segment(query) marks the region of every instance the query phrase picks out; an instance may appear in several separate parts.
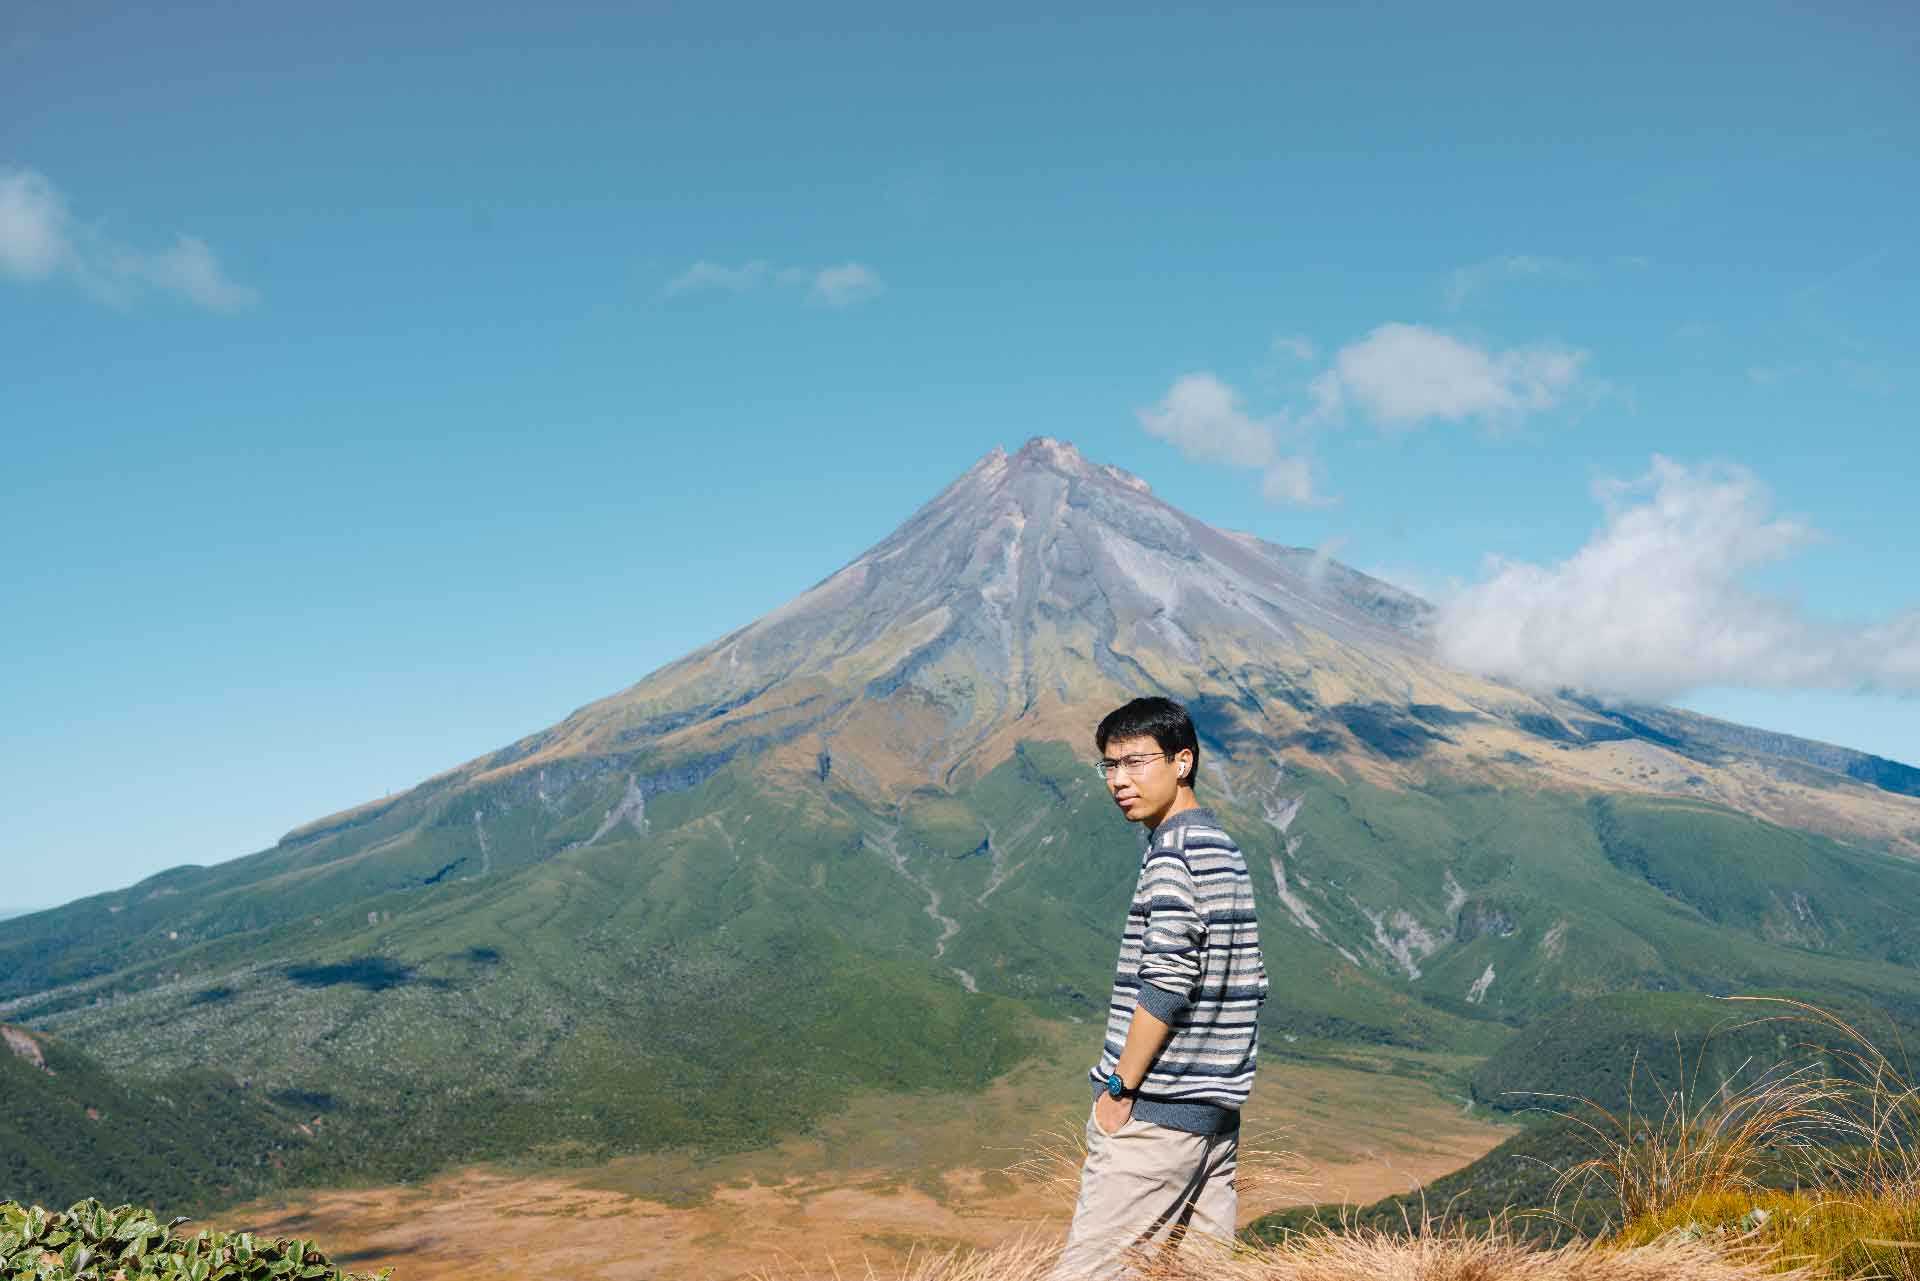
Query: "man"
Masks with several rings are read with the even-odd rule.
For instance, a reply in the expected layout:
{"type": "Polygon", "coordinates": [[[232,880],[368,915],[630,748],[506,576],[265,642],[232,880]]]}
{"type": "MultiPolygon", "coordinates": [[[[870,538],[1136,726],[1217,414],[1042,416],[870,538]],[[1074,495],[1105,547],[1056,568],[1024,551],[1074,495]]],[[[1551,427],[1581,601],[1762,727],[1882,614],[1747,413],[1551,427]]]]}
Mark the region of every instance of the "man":
{"type": "Polygon", "coordinates": [[[1061,1281],[1118,1276],[1130,1251],[1175,1247],[1191,1231],[1231,1242],[1237,1215],[1236,1169],[1240,1110],[1249,1095],[1255,1068],[1258,1011],[1268,991],[1249,878],[1241,852],[1196,795],[1200,748],[1186,709],[1163,697],[1129,701],[1102,720],[1095,733],[1100,771],[1120,812],[1148,833],[1121,945],[1102,1055],[1091,1073],[1095,1093],[1080,1193],[1067,1245],[1053,1276],[1061,1281]]]}

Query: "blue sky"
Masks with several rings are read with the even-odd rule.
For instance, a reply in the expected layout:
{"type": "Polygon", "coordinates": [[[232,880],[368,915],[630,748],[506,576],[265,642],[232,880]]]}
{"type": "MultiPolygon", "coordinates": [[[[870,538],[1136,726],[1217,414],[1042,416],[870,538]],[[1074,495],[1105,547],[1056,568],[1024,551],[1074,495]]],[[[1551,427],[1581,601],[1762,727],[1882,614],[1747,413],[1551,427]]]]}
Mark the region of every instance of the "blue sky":
{"type": "Polygon", "coordinates": [[[989,448],[1048,433],[1147,478],[1166,499],[1213,523],[1314,547],[1452,602],[1457,652],[1495,671],[1567,676],[1920,763],[1914,298],[1920,295],[1920,24],[1909,5],[1538,7],[972,7],[937,24],[896,7],[165,6],[10,5],[0,17],[0,498],[0,692],[11,728],[0,750],[2,906],[59,902],[183,862],[214,862],[265,846],[298,822],[394,790],[545,724],[773,607],[858,554],[989,448]],[[1526,610],[1517,647],[1476,624],[1526,610]],[[1649,620],[1597,645],[1592,620],[1649,620]]]}

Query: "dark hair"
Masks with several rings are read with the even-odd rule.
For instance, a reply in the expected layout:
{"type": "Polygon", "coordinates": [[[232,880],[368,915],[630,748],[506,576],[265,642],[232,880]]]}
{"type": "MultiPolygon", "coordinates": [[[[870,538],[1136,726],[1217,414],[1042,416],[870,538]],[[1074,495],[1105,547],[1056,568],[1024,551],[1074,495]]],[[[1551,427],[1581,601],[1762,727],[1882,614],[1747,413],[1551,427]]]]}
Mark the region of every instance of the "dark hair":
{"type": "Polygon", "coordinates": [[[1162,697],[1145,697],[1135,699],[1112,711],[1099,724],[1094,733],[1096,748],[1104,753],[1110,740],[1150,736],[1169,758],[1183,749],[1192,753],[1192,767],[1182,781],[1189,787],[1197,787],[1201,754],[1194,726],[1185,708],[1175,701],[1162,697]]]}

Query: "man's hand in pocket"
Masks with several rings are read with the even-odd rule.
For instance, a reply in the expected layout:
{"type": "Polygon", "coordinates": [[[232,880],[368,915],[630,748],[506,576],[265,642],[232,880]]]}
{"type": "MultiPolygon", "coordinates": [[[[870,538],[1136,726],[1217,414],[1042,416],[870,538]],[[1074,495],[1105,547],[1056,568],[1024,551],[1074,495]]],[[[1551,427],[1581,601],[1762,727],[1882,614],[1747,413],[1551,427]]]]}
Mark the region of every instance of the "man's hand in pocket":
{"type": "Polygon", "coordinates": [[[1096,1099],[1094,1110],[1095,1125],[1104,1133],[1110,1136],[1115,1133],[1130,1119],[1133,1105],[1132,1097],[1115,1099],[1103,1091],[1096,1099]]]}

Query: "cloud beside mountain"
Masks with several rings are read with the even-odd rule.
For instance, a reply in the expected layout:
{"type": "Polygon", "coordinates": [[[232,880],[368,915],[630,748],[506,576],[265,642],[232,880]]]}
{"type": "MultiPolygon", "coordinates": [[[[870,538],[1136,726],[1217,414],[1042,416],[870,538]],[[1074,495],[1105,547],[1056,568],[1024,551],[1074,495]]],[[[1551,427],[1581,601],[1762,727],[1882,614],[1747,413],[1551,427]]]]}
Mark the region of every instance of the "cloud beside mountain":
{"type": "MultiPolygon", "coordinates": [[[[1135,412],[1147,433],[1176,444],[1188,458],[1259,470],[1263,497],[1274,503],[1315,507],[1333,501],[1317,487],[1312,445],[1317,435],[1357,419],[1383,431],[1409,431],[1434,423],[1474,421],[1494,428],[1561,405],[1576,388],[1589,355],[1580,349],[1544,344],[1502,350],[1485,348],[1428,326],[1390,322],[1339,349],[1307,385],[1306,402],[1261,416],[1248,411],[1240,392],[1210,370],[1179,376],[1158,403],[1135,412]]],[[[1274,339],[1273,351],[1297,361],[1312,361],[1319,352],[1309,339],[1291,335],[1274,339]]]]}
{"type": "Polygon", "coordinates": [[[1573,387],[1587,358],[1585,352],[1552,344],[1490,351],[1426,326],[1397,323],[1382,325],[1336,354],[1331,368],[1315,379],[1310,388],[1319,415],[1335,415],[1354,408],[1375,424],[1390,429],[1413,429],[1434,421],[1453,422],[1475,419],[1497,424],[1556,407],[1573,387]]]}
{"type": "MultiPolygon", "coordinates": [[[[1595,485],[1607,517],[1601,531],[1572,557],[1552,566],[1493,557],[1483,582],[1445,595],[1435,622],[1435,637],[1448,663],[1546,692],[1565,688],[1660,703],[1709,686],[1920,694],[1920,605],[1867,625],[1847,625],[1817,618],[1796,603],[1749,587],[1750,574],[1789,557],[1818,538],[1815,530],[1774,513],[1769,493],[1751,471],[1735,465],[1689,465],[1656,454],[1645,477],[1595,485]]],[[[1260,472],[1262,496],[1278,505],[1313,506],[1334,502],[1321,490],[1313,446],[1319,434],[1356,421],[1390,434],[1467,421],[1495,429],[1556,408],[1580,390],[1588,353],[1549,343],[1493,349],[1421,324],[1389,323],[1336,350],[1306,385],[1304,402],[1263,414],[1251,410],[1238,390],[1209,370],[1181,375],[1156,404],[1135,411],[1141,427],[1191,458],[1260,472]]],[[[1316,351],[1304,337],[1275,341],[1275,352],[1310,361],[1316,351]]]]}
{"type": "Polygon", "coordinates": [[[205,240],[181,233],[167,249],[143,250],[113,241],[73,216],[62,193],[43,174],[27,169],[0,169],[0,273],[19,281],[36,283],[59,277],[69,278],[102,302],[126,307],[150,290],[169,294],[209,310],[234,312],[258,303],[259,292],[230,278],[205,240]]]}
{"type": "Polygon", "coordinates": [[[1607,514],[1603,528],[1573,556],[1553,566],[1493,558],[1488,578],[1441,603],[1435,634],[1444,660],[1537,689],[1573,688],[1649,701],[1665,701],[1701,687],[1814,688],[1920,694],[1920,607],[1872,624],[1851,626],[1820,620],[1792,601],[1757,592],[1745,582],[1750,572],[1785,559],[1819,537],[1809,526],[1774,514],[1770,494],[1749,469],[1731,465],[1690,465],[1656,455],[1648,474],[1631,482],[1602,481],[1594,489],[1607,514]]]}
{"type": "Polygon", "coordinates": [[[1188,458],[1262,470],[1262,495],[1274,502],[1310,507],[1327,501],[1314,491],[1311,463],[1304,455],[1283,455],[1281,443],[1290,434],[1298,434],[1298,425],[1283,415],[1259,419],[1247,413],[1237,392],[1214,374],[1201,372],[1179,377],[1157,405],[1135,411],[1139,422],[1149,434],[1174,443],[1188,458]]]}

